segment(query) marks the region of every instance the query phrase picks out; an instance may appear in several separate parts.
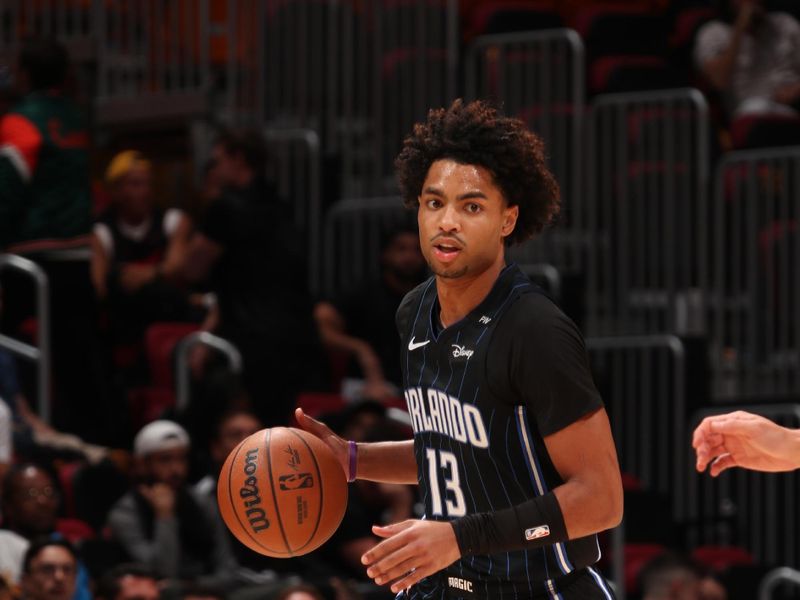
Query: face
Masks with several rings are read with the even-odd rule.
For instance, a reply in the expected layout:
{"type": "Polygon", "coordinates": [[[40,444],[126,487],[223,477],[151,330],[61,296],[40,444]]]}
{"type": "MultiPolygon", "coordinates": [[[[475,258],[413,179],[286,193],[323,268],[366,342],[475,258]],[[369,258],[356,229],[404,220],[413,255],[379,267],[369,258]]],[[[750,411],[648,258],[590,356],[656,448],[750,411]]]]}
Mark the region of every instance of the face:
{"type": "Polygon", "coordinates": [[[77,565],[71,554],[64,548],[57,546],[49,546],[44,548],[31,562],[30,572],[23,576],[23,587],[26,596],[34,600],[69,600],[74,595],[77,571],[77,565]]]}
{"type": "Polygon", "coordinates": [[[152,208],[152,175],[149,167],[141,165],[134,167],[117,182],[117,201],[124,214],[136,220],[147,218],[152,208]]]}
{"type": "Polygon", "coordinates": [[[491,174],[484,167],[461,164],[449,159],[441,159],[432,164],[425,179],[419,201],[418,220],[422,253],[434,274],[441,279],[475,278],[494,265],[502,265],[504,258],[504,239],[513,231],[518,214],[518,206],[507,206],[502,193],[493,181],[491,174]]]}
{"type": "Polygon", "coordinates": [[[133,575],[126,575],[120,579],[119,583],[120,591],[113,600],[159,600],[160,595],[157,583],[154,579],[147,577],[141,577],[133,575]]]}
{"type": "Polygon", "coordinates": [[[145,475],[154,483],[164,483],[176,490],[183,486],[187,479],[189,467],[188,454],[188,448],[175,448],[152,453],[145,457],[143,462],[145,470],[145,475]]]}
{"type": "Polygon", "coordinates": [[[222,144],[216,144],[212,150],[212,156],[213,170],[221,186],[230,186],[236,184],[240,177],[244,162],[240,156],[230,154],[222,144]]]}
{"type": "Polygon", "coordinates": [[[12,479],[8,505],[4,509],[12,528],[28,537],[39,535],[48,534],[54,530],[58,511],[60,497],[52,479],[46,472],[36,467],[31,466],[25,469],[12,479]]]}
{"type": "Polygon", "coordinates": [[[213,442],[211,449],[212,459],[220,466],[228,456],[239,443],[246,438],[262,429],[261,423],[253,416],[246,414],[236,414],[225,420],[220,426],[218,439],[213,442]]]}
{"type": "Polygon", "coordinates": [[[419,236],[410,232],[403,232],[394,236],[384,251],[382,258],[385,268],[401,278],[407,280],[419,278],[424,269],[425,261],[420,249],[419,236]]]}

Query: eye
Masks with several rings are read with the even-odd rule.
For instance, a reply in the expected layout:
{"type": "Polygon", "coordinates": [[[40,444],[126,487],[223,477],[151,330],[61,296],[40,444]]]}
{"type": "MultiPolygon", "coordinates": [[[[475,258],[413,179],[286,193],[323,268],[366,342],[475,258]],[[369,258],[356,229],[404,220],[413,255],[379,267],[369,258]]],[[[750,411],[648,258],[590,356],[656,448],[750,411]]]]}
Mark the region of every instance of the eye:
{"type": "Polygon", "coordinates": [[[440,200],[436,198],[427,199],[425,203],[428,208],[432,209],[436,209],[441,208],[442,204],[440,200]]]}
{"type": "Polygon", "coordinates": [[[466,210],[471,213],[475,214],[480,212],[482,209],[481,205],[477,203],[471,202],[466,205],[466,210]]]}

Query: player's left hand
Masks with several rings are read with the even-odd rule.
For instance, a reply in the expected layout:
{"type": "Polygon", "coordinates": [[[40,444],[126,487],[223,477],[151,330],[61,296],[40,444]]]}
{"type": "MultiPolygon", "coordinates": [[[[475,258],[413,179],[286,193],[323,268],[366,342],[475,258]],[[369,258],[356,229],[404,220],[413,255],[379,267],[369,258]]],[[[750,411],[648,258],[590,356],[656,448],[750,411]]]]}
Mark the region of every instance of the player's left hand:
{"type": "Polygon", "coordinates": [[[408,520],[386,526],[373,526],[373,534],[386,539],[362,556],[362,563],[367,565],[367,575],[379,585],[391,584],[392,593],[397,593],[414,585],[422,579],[443,569],[461,557],[453,528],[449,522],[420,520],[408,520]]]}

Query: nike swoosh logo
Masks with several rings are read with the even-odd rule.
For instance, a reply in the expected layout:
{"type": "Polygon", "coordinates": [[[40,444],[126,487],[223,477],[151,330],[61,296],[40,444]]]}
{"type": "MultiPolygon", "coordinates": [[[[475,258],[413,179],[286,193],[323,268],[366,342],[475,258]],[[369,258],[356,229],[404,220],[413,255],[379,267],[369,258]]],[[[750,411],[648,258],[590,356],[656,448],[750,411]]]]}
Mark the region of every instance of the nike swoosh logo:
{"type": "Polygon", "coordinates": [[[409,343],[408,347],[409,351],[412,351],[419,348],[424,346],[430,343],[430,339],[423,342],[416,343],[414,342],[414,338],[413,336],[409,343]]]}

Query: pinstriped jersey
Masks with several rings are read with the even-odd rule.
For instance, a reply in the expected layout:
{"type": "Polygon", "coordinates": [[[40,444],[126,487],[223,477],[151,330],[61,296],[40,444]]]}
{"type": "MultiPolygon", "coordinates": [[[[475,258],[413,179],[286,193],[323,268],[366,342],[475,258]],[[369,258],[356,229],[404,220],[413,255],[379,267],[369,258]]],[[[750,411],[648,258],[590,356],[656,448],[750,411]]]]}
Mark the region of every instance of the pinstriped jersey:
{"type": "MultiPolygon", "coordinates": [[[[504,269],[487,297],[462,320],[444,329],[439,325],[439,305],[433,277],[408,294],[398,310],[397,323],[401,338],[404,393],[412,423],[419,482],[427,519],[450,520],[470,513],[497,511],[546,493],[562,483],[542,439],[603,406],[592,381],[582,337],[576,327],[514,264],[504,269]]],[[[555,580],[598,561],[600,553],[595,535],[563,543],[522,551],[462,558],[443,572],[422,581],[409,592],[410,598],[499,598],[558,597],[555,580]]],[[[526,535],[536,537],[534,529],[526,535]]]]}

